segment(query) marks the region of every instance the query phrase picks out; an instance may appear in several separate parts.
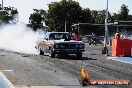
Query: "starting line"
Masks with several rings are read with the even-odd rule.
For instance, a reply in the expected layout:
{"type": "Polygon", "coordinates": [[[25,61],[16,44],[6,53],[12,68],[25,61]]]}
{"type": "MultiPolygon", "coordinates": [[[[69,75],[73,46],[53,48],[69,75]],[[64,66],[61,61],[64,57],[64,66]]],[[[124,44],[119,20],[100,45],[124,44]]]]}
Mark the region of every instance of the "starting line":
{"type": "Polygon", "coordinates": [[[13,84],[6,78],[4,74],[0,71],[0,88],[14,88],[13,84]]]}

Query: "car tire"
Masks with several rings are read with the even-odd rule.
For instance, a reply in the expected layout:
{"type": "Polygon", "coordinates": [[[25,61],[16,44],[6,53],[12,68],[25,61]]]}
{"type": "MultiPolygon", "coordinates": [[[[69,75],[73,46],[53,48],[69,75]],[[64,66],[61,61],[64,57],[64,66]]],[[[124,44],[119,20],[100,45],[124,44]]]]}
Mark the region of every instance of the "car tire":
{"type": "Polygon", "coordinates": [[[51,52],[51,58],[55,58],[55,53],[53,52],[51,52]]]}
{"type": "Polygon", "coordinates": [[[40,48],[40,52],[39,55],[44,55],[44,53],[40,48]]]}
{"type": "Polygon", "coordinates": [[[82,59],[82,51],[81,53],[77,53],[76,55],[77,59],[82,59]]]}

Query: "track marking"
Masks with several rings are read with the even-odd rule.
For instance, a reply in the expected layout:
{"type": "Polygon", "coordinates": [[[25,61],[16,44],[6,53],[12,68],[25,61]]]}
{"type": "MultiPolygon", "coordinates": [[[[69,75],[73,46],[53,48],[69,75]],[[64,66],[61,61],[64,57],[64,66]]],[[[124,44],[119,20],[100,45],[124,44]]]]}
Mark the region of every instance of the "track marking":
{"type": "Polygon", "coordinates": [[[1,70],[7,72],[12,72],[14,70],[1,70]]]}
{"type": "Polygon", "coordinates": [[[115,61],[122,62],[129,64],[132,64],[132,57],[109,57],[106,59],[110,59],[115,61]]]}
{"type": "MultiPolygon", "coordinates": [[[[5,81],[6,84],[7,82],[6,87],[7,88],[15,88],[12,83],[8,80],[4,74],[0,71],[0,76],[1,76],[3,80],[1,81],[5,81]]],[[[0,87],[1,88],[1,85],[0,87]]]]}

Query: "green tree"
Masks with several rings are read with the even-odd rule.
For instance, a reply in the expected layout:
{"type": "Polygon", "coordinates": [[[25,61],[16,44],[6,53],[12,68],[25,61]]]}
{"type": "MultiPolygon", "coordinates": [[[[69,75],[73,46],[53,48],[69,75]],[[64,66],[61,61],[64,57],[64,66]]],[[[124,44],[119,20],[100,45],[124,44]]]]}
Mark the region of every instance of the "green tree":
{"type": "Polygon", "coordinates": [[[102,24],[106,23],[105,22],[105,20],[106,14],[105,16],[106,12],[105,10],[101,10],[99,11],[98,12],[97,23],[102,24]]]}
{"type": "MultiPolygon", "coordinates": [[[[105,23],[106,11],[105,10],[101,10],[97,11],[98,10],[92,10],[91,13],[92,17],[91,22],[97,24],[97,23],[100,24],[104,24],[105,23]]],[[[108,22],[111,22],[112,21],[112,17],[110,13],[108,11],[108,22]]]]}
{"type": "Polygon", "coordinates": [[[127,7],[124,3],[121,7],[120,16],[119,15],[119,20],[128,20],[128,15],[129,11],[128,6],[127,7]]]}
{"type": "Polygon", "coordinates": [[[47,15],[47,17],[45,23],[51,30],[49,31],[64,31],[65,27],[65,23],[66,21],[67,31],[71,31],[71,25],[74,23],[83,22],[83,20],[82,20],[83,18],[86,23],[86,20],[89,20],[90,16],[89,18],[90,14],[90,10],[88,9],[86,9],[82,10],[82,9],[79,4],[79,3],[72,0],[63,0],[59,2],[53,2],[48,5],[49,9],[47,15]],[[84,18],[84,14],[85,16],[89,16],[84,18]],[[88,14],[85,14],[86,13],[88,14]]]}
{"type": "Polygon", "coordinates": [[[132,20],[132,15],[129,15],[128,18],[130,20],[132,20]]]}
{"type": "Polygon", "coordinates": [[[44,17],[43,15],[45,15],[45,11],[41,10],[34,9],[35,12],[34,13],[30,15],[29,20],[30,25],[33,29],[35,32],[38,28],[42,28],[43,27],[43,23],[44,17]]]}
{"type": "Polygon", "coordinates": [[[91,22],[93,23],[97,23],[98,15],[98,11],[96,10],[92,10],[91,13],[92,18],[91,16],[91,22]]]}
{"type": "Polygon", "coordinates": [[[36,13],[40,14],[43,19],[42,21],[45,21],[46,17],[46,11],[42,9],[38,10],[40,9],[33,9],[35,12],[36,13]]]}
{"type": "Polygon", "coordinates": [[[15,15],[18,14],[17,8],[16,10],[14,7],[4,7],[3,11],[1,7],[0,10],[1,8],[0,13],[0,21],[1,23],[0,24],[5,23],[12,23],[13,22],[14,24],[14,20],[15,18],[16,20],[15,15]]]}
{"type": "Polygon", "coordinates": [[[91,23],[91,19],[92,17],[91,12],[89,8],[85,8],[87,9],[82,9],[80,17],[80,21],[84,23],[91,23]]]}
{"type": "Polygon", "coordinates": [[[118,21],[119,19],[120,14],[114,13],[112,15],[112,19],[113,23],[114,21],[118,21]]]}

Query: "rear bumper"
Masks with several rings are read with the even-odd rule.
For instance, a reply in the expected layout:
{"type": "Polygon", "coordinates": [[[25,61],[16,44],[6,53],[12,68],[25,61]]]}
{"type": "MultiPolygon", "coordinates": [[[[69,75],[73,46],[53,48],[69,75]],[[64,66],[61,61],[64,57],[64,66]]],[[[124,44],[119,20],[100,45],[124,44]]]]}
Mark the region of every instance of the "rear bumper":
{"type": "Polygon", "coordinates": [[[60,53],[66,53],[71,54],[80,53],[86,51],[83,49],[53,49],[53,52],[57,54],[60,53]]]}

